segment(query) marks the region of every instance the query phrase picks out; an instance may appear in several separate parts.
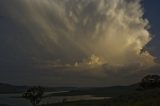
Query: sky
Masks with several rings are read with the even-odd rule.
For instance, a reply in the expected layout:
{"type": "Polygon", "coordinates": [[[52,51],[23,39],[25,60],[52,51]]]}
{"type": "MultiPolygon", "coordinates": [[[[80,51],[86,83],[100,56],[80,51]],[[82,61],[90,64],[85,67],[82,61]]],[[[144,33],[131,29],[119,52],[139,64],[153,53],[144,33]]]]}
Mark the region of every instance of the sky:
{"type": "Polygon", "coordinates": [[[0,82],[22,85],[33,85],[56,86],[103,86],[124,85],[136,83],[144,76],[148,74],[159,74],[160,48],[160,39],[159,34],[160,23],[158,23],[160,9],[159,5],[160,1],[156,0],[11,0],[1,0],[0,3],[0,82]]]}
{"type": "MultiPolygon", "coordinates": [[[[145,9],[144,12],[145,13],[144,16],[145,17],[149,20],[150,24],[150,28],[149,30],[152,35],[152,39],[151,42],[148,43],[148,46],[153,50],[151,50],[153,55],[156,55],[157,58],[160,58],[159,53],[160,55],[160,52],[158,48],[160,44],[159,42],[160,40],[160,33],[159,31],[160,23],[159,23],[156,21],[160,18],[159,11],[160,13],[160,9],[159,5],[160,1],[152,0],[153,1],[149,0],[144,0],[144,2],[142,4],[145,9]]],[[[156,60],[159,62],[159,59],[156,60]]]]}

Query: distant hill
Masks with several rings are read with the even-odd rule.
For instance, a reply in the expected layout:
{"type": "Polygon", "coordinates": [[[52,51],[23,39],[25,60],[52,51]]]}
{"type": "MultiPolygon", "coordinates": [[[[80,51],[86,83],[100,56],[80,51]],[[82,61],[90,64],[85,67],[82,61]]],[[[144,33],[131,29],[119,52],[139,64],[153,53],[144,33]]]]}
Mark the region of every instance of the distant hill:
{"type": "Polygon", "coordinates": [[[138,87],[138,84],[132,84],[134,85],[124,86],[120,86],[106,87],[102,87],[86,88],[82,88],[77,90],[73,90],[69,92],[66,92],[54,94],[54,93],[47,96],[69,96],[84,95],[89,95],[98,96],[103,97],[101,96],[106,97],[113,97],[117,96],[131,93],[135,92],[138,87]]]}
{"type": "Polygon", "coordinates": [[[9,84],[4,83],[0,83],[0,91],[1,95],[3,93],[18,93],[23,92],[29,87],[25,86],[17,86],[9,84]]]}
{"type": "MultiPolygon", "coordinates": [[[[82,95],[86,95],[103,96],[115,96],[133,92],[135,91],[138,85],[139,84],[133,84],[135,85],[125,86],[121,86],[105,87],[99,87],[87,88],[83,87],[85,88],[71,87],[43,87],[45,88],[45,92],[50,92],[63,91],[67,91],[69,92],[56,93],[56,94],[54,93],[47,96],[67,96],[82,95]]],[[[9,93],[19,93],[26,92],[24,91],[32,86],[20,86],[3,83],[0,83],[0,94],[9,93]]]]}
{"type": "MultiPolygon", "coordinates": [[[[32,86],[20,86],[3,83],[0,83],[0,94],[9,93],[21,93],[27,91],[25,90],[29,88],[32,86]]],[[[43,87],[45,88],[45,92],[50,92],[63,91],[67,91],[76,90],[79,88],[73,87],[43,87]]]]}

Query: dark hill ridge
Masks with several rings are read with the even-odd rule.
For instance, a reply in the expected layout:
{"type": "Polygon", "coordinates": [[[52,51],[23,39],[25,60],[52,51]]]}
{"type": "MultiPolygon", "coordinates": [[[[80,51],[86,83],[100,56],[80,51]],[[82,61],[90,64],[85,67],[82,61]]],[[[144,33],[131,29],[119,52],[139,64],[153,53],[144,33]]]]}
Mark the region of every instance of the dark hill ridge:
{"type": "Polygon", "coordinates": [[[136,92],[139,85],[140,84],[132,84],[134,85],[124,86],[118,86],[106,87],[102,87],[86,88],[82,88],[77,90],[73,90],[68,92],[59,93],[55,94],[54,93],[47,96],[70,96],[85,95],[90,95],[102,97],[113,97],[121,95],[128,94],[135,92],[136,92]]]}
{"type": "Polygon", "coordinates": [[[76,90],[73,90],[69,92],[60,93],[56,94],[52,94],[48,96],[68,96],[83,95],[87,95],[100,96],[100,97],[104,96],[111,97],[115,97],[121,95],[126,95],[132,93],[137,92],[137,90],[143,90],[156,88],[160,88],[160,76],[158,75],[148,75],[144,77],[141,81],[141,82],[131,85],[127,86],[120,86],[104,87],[100,87],[88,88],[84,88],[76,90]]]}
{"type": "MultiPolygon", "coordinates": [[[[29,88],[32,86],[20,86],[3,83],[0,83],[0,94],[9,93],[20,93],[24,92],[29,88]]],[[[51,92],[62,91],[66,91],[77,90],[80,88],[72,87],[43,87],[45,88],[45,92],[51,92]]]]}
{"type": "MultiPolygon", "coordinates": [[[[49,92],[64,91],[68,91],[70,92],[56,93],[55,95],[55,93],[52,95],[48,95],[51,96],[66,96],[64,95],[68,96],[81,95],[87,95],[104,96],[114,96],[128,92],[132,92],[135,91],[138,85],[139,84],[133,84],[135,85],[125,86],[121,86],[105,87],[99,87],[87,88],[83,87],[85,88],[71,87],[44,87],[46,92],[51,91],[49,92]]],[[[3,93],[19,93],[26,92],[24,91],[32,86],[20,86],[3,83],[0,83],[0,91],[1,95],[3,93]]]]}
{"type": "Polygon", "coordinates": [[[28,88],[27,86],[17,86],[9,84],[4,83],[0,83],[0,93],[18,93],[26,91],[24,90],[28,88]]]}

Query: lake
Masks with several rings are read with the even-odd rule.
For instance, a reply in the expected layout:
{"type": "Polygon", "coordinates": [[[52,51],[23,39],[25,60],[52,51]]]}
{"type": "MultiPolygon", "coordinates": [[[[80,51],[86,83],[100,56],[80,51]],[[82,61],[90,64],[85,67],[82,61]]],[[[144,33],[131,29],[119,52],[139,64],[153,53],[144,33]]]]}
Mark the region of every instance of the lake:
{"type": "MultiPolygon", "coordinates": [[[[105,99],[109,99],[109,97],[95,97],[91,95],[81,95],[79,96],[56,96],[44,98],[41,103],[42,104],[47,104],[61,102],[65,99],[65,100],[70,101],[86,100],[90,100],[105,99]]],[[[32,106],[30,103],[30,102],[25,99],[21,98],[14,98],[17,97],[21,96],[21,94],[0,94],[0,104],[6,104],[12,106],[32,106]]],[[[46,95],[53,93],[58,93],[56,92],[50,92],[46,93],[46,95]]]]}

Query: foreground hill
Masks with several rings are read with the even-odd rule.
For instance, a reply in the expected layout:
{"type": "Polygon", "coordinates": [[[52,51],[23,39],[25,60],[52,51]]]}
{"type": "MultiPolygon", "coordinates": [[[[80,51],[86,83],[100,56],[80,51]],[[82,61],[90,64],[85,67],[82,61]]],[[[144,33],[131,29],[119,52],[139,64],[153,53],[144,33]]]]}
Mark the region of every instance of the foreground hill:
{"type": "Polygon", "coordinates": [[[148,90],[140,91],[136,91],[136,92],[125,95],[118,96],[108,100],[95,100],[83,101],[69,102],[53,104],[43,105],[41,106],[160,106],[160,88],[157,88],[148,90]]]}
{"type": "Polygon", "coordinates": [[[0,106],[8,106],[10,105],[0,104],[0,106]]]}

